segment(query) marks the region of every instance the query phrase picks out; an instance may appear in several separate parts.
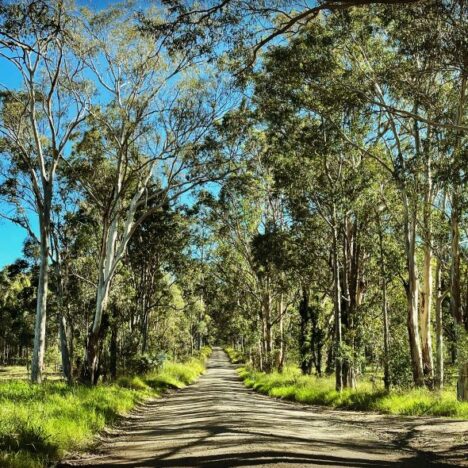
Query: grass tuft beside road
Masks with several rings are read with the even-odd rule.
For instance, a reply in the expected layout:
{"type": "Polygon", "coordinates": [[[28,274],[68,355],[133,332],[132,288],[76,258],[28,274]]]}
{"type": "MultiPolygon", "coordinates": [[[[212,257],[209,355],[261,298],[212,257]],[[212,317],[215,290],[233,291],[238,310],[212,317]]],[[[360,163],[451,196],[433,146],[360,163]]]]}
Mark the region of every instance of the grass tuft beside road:
{"type": "Polygon", "coordinates": [[[118,417],[127,413],[146,398],[159,396],[162,392],[170,388],[181,388],[195,381],[205,368],[205,361],[210,351],[205,349],[199,358],[193,358],[184,363],[166,362],[160,371],[143,376],[120,377],[116,383],[89,387],[80,385],[68,386],[62,382],[47,382],[41,385],[33,385],[26,381],[13,380],[0,382],[0,466],[19,468],[42,467],[63,457],[67,452],[81,450],[90,446],[94,435],[106,426],[116,421],[118,417]]]}
{"type": "MultiPolygon", "coordinates": [[[[247,366],[239,368],[238,372],[246,386],[269,396],[309,404],[322,405],[342,409],[366,411],[375,411],[387,414],[421,416],[439,416],[468,419],[468,402],[457,401],[455,388],[451,387],[439,392],[432,392],[424,388],[416,389],[395,389],[388,393],[382,388],[378,388],[369,381],[361,381],[356,390],[344,390],[341,394],[334,389],[334,377],[303,376],[297,367],[286,367],[282,373],[275,372],[267,373],[256,371],[247,366]]],[[[230,357],[232,362],[241,363],[242,359],[241,355],[230,347],[225,350],[230,357]]]]}

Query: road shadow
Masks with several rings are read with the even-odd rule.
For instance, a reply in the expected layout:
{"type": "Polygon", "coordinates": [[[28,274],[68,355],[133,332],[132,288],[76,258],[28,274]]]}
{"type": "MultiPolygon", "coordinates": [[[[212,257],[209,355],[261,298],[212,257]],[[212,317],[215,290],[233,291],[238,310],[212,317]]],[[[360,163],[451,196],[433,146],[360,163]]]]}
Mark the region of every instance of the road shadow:
{"type": "Polygon", "coordinates": [[[379,467],[435,467],[454,466],[443,463],[445,454],[436,455],[416,450],[412,446],[412,440],[417,434],[418,421],[407,418],[394,419],[377,415],[330,410],[277,400],[254,392],[244,386],[223,351],[216,350],[208,366],[208,371],[196,384],[162,399],[153,401],[141,407],[123,422],[119,430],[107,436],[98,453],[80,460],[71,460],[58,466],[84,466],[181,467],[290,466],[379,467]]]}

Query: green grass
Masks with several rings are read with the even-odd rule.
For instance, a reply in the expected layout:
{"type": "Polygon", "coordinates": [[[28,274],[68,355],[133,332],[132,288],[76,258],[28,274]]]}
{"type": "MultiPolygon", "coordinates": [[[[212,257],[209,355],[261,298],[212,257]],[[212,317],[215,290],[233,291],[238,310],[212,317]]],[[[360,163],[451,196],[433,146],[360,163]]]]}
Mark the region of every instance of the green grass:
{"type": "Polygon", "coordinates": [[[156,390],[163,388],[174,388],[179,389],[194,382],[204,370],[204,362],[199,359],[193,358],[183,364],[173,362],[169,362],[164,365],[162,370],[156,373],[150,373],[144,378],[147,385],[156,390]]]}
{"type": "Polygon", "coordinates": [[[242,352],[231,347],[225,347],[224,350],[227,353],[229,358],[232,363],[237,364],[245,363],[245,357],[242,352]]]}
{"type": "Polygon", "coordinates": [[[48,382],[41,385],[32,385],[26,381],[14,380],[0,382],[0,466],[20,468],[42,467],[63,457],[67,452],[85,449],[91,445],[94,435],[106,426],[116,421],[118,417],[127,413],[138,403],[146,398],[159,396],[161,392],[169,388],[181,388],[195,381],[204,370],[207,350],[198,358],[193,358],[184,363],[166,362],[160,371],[143,376],[135,376],[121,377],[113,384],[88,387],[80,385],[68,386],[62,382],[48,382]]]}
{"type": "MultiPolygon", "coordinates": [[[[0,380],[21,379],[28,379],[30,373],[26,366],[13,365],[15,366],[0,366],[0,380]]],[[[45,369],[44,373],[44,377],[48,380],[61,380],[61,374],[55,371],[54,367],[49,366],[45,369]]]]}
{"type": "Polygon", "coordinates": [[[334,377],[327,377],[303,376],[297,367],[287,367],[283,373],[266,373],[255,371],[247,367],[241,367],[238,371],[246,386],[269,396],[309,404],[323,405],[338,408],[352,410],[375,411],[388,414],[423,416],[441,416],[468,419],[468,402],[457,402],[455,389],[451,387],[439,392],[432,392],[426,389],[393,390],[389,394],[380,388],[376,388],[370,381],[359,382],[357,390],[345,390],[339,394],[334,388],[334,377]]]}

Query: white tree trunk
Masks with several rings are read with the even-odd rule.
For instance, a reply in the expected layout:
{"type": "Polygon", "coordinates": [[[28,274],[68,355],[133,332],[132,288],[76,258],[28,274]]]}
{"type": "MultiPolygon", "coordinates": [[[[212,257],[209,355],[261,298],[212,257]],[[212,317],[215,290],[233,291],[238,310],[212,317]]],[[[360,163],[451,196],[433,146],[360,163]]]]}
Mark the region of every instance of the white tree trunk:
{"type": "Polygon", "coordinates": [[[336,226],[336,210],[333,206],[333,243],[332,248],[334,289],[334,310],[335,332],[335,341],[334,345],[335,349],[335,387],[337,392],[342,392],[343,388],[342,364],[342,360],[340,356],[341,350],[342,335],[341,324],[341,297],[340,276],[340,272],[338,254],[338,234],[336,226]]]}
{"type": "Polygon", "coordinates": [[[422,347],[423,369],[427,385],[430,385],[434,378],[433,363],[431,329],[431,321],[432,299],[433,290],[432,261],[432,250],[430,245],[425,244],[424,251],[424,280],[423,291],[421,295],[422,299],[421,312],[421,323],[420,321],[422,347]]]}
{"type": "Polygon", "coordinates": [[[431,160],[429,155],[426,162],[426,184],[424,200],[423,218],[424,240],[423,288],[421,296],[421,319],[420,324],[421,330],[423,369],[426,384],[432,388],[434,378],[433,363],[431,329],[431,318],[432,308],[433,286],[432,263],[433,258],[432,243],[432,210],[433,194],[432,175],[431,160]]]}
{"type": "Polygon", "coordinates": [[[442,390],[444,382],[444,365],[443,326],[443,311],[442,307],[444,298],[445,296],[442,290],[442,282],[441,278],[442,262],[439,258],[437,262],[435,278],[436,292],[437,290],[435,311],[436,319],[436,360],[435,387],[442,390]]]}

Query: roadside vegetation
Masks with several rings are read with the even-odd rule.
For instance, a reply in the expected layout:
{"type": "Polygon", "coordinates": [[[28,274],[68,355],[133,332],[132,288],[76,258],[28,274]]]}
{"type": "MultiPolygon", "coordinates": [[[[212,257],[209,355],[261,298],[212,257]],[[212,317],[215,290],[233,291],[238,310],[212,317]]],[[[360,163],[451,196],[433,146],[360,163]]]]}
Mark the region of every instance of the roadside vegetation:
{"type": "Polygon", "coordinates": [[[70,386],[63,382],[46,382],[39,386],[26,381],[14,380],[0,382],[0,466],[16,468],[41,467],[58,460],[68,453],[88,448],[93,445],[94,436],[105,427],[116,422],[120,416],[124,415],[146,399],[159,397],[168,389],[179,389],[194,382],[205,369],[205,362],[210,353],[210,348],[204,347],[198,355],[182,363],[166,361],[161,368],[141,376],[121,376],[114,383],[91,386],[78,385],[70,386]]]}
{"type": "MultiPolygon", "coordinates": [[[[347,389],[341,392],[336,391],[333,376],[319,377],[312,375],[302,375],[300,369],[296,366],[286,366],[282,372],[267,373],[254,370],[248,364],[238,368],[238,372],[246,386],[258,392],[273,397],[308,404],[328,406],[334,408],[362,411],[375,411],[387,414],[419,416],[441,416],[468,419],[468,402],[457,401],[455,389],[448,385],[443,391],[433,392],[424,388],[398,388],[386,391],[382,384],[367,376],[363,377],[356,389],[347,389]]],[[[245,363],[242,353],[232,348],[225,348],[232,363],[245,363]]]]}

